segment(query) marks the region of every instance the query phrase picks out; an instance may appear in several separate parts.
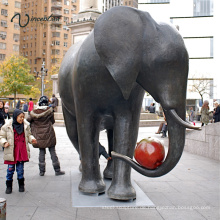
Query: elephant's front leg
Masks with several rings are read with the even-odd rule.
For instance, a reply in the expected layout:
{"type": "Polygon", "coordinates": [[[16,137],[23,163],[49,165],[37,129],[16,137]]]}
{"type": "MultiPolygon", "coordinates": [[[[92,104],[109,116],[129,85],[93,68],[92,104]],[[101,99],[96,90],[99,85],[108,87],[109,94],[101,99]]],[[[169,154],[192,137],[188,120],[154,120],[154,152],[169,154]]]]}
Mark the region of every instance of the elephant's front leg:
{"type": "Polygon", "coordinates": [[[77,117],[79,141],[80,148],[80,152],[82,167],[82,177],[81,181],[79,185],[79,190],[83,192],[90,193],[100,193],[105,191],[105,184],[102,178],[100,173],[99,160],[98,152],[99,134],[99,127],[98,120],[97,121],[96,119],[94,123],[94,117],[85,117],[85,115],[81,114],[77,117]]]}
{"type": "MultiPolygon", "coordinates": [[[[115,159],[114,162],[114,172],[111,185],[109,189],[108,190],[108,196],[113,199],[122,200],[126,200],[135,199],[136,197],[136,193],[131,183],[130,175],[131,173],[131,167],[121,160],[115,159]]],[[[115,152],[120,153],[127,156],[131,157],[134,155],[133,154],[136,138],[132,136],[136,135],[138,129],[137,127],[137,123],[133,124],[132,123],[132,118],[130,114],[124,114],[127,116],[121,116],[116,119],[116,122],[114,128],[114,148],[115,152]],[[133,134],[134,128],[135,127],[136,127],[135,131],[133,134]]]]}

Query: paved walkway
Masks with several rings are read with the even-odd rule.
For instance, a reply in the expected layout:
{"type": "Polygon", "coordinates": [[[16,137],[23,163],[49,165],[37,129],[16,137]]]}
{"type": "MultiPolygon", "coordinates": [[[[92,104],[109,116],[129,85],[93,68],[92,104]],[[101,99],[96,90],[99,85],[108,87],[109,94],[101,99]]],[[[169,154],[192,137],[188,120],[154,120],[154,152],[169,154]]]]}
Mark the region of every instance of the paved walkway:
{"type": "MultiPolygon", "coordinates": [[[[55,127],[57,138],[57,153],[61,163],[61,168],[66,171],[66,175],[62,176],[55,176],[48,151],[46,155],[47,169],[44,177],[39,177],[38,164],[38,149],[31,148],[31,155],[30,162],[25,164],[26,191],[23,193],[19,193],[16,178],[14,178],[13,193],[9,195],[5,195],[5,186],[6,166],[1,159],[0,166],[0,198],[7,198],[7,220],[69,220],[134,220],[138,219],[167,220],[216,220],[220,219],[219,209],[220,191],[219,185],[220,181],[220,164],[219,162],[185,152],[177,166],[168,174],[159,178],[149,178],[142,176],[132,169],[132,177],[135,181],[153,202],[157,208],[110,208],[106,207],[94,208],[73,208],[71,202],[71,171],[78,169],[79,163],[78,156],[67,136],[65,127],[55,127]]],[[[138,140],[151,136],[160,138],[160,135],[154,134],[158,127],[140,127],[138,140]]],[[[101,132],[100,142],[106,146],[107,144],[105,132],[101,132]]],[[[101,156],[100,161],[101,168],[105,168],[106,160],[101,156]]],[[[167,138],[161,140],[167,145],[167,138]]],[[[0,158],[4,155],[0,149],[0,158]]]]}

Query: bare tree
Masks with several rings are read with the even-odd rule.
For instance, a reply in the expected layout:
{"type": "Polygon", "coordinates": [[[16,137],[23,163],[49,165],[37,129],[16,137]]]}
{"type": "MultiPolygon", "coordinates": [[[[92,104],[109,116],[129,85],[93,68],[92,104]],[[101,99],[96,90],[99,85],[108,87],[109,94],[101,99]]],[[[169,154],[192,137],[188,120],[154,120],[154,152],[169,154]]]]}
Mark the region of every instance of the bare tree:
{"type": "Polygon", "coordinates": [[[203,96],[206,94],[208,94],[211,98],[213,94],[213,79],[211,78],[190,78],[187,80],[190,80],[190,84],[188,90],[188,91],[193,92],[199,93],[200,96],[203,102],[203,96]]]}

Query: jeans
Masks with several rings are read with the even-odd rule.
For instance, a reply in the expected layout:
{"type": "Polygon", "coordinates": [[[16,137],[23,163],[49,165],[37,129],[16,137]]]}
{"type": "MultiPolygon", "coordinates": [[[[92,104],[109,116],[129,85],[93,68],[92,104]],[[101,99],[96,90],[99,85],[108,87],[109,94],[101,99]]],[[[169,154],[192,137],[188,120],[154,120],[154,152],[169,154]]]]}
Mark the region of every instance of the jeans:
{"type": "Polygon", "coordinates": [[[13,176],[15,169],[15,167],[16,165],[17,179],[22,179],[24,176],[23,177],[24,173],[24,162],[17,162],[17,164],[8,165],[7,174],[6,176],[6,180],[10,181],[13,180],[13,176]]]}

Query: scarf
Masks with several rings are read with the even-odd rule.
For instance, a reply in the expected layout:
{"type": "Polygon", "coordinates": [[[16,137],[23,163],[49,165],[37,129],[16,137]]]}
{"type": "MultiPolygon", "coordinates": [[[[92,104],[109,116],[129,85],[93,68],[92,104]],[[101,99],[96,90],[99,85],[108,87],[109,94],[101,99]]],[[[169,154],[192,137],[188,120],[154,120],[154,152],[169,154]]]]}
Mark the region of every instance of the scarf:
{"type": "Polygon", "coordinates": [[[17,118],[21,113],[25,113],[24,112],[18,109],[15,109],[13,113],[13,124],[12,122],[13,127],[16,131],[19,135],[20,134],[24,132],[24,123],[21,124],[17,122],[17,118]]]}

